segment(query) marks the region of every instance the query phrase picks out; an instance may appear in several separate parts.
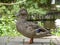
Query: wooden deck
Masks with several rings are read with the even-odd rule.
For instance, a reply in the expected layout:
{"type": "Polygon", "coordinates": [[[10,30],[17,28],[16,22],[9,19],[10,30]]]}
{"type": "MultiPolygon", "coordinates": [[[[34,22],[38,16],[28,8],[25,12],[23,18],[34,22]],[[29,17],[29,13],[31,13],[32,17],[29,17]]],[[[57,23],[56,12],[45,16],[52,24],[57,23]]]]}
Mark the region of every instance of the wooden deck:
{"type": "Polygon", "coordinates": [[[54,36],[48,36],[50,37],[38,38],[34,39],[34,43],[32,44],[27,43],[29,42],[29,38],[23,37],[25,38],[19,37],[0,37],[0,45],[53,45],[51,44],[56,45],[60,45],[60,37],[54,36]]]}

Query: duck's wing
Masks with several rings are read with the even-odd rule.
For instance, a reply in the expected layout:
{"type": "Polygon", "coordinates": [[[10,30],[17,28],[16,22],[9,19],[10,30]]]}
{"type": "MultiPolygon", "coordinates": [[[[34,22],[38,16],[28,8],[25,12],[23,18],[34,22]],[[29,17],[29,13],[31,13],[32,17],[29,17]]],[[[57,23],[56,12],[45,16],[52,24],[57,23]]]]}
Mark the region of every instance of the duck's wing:
{"type": "Polygon", "coordinates": [[[26,23],[28,24],[28,27],[30,27],[35,30],[40,28],[42,31],[46,31],[48,29],[44,29],[46,28],[39,26],[37,23],[31,22],[26,23]]]}

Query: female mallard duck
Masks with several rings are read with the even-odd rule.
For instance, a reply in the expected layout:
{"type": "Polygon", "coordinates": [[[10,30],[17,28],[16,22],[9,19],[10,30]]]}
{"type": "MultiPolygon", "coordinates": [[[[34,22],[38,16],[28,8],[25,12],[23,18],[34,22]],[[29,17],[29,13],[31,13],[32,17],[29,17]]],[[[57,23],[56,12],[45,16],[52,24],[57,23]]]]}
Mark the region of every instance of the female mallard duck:
{"type": "Polygon", "coordinates": [[[33,43],[33,38],[38,38],[47,36],[51,36],[47,34],[49,34],[49,31],[46,29],[42,27],[38,26],[38,24],[34,23],[36,22],[30,21],[25,20],[27,19],[27,14],[28,16],[27,10],[24,8],[23,8],[18,12],[17,16],[17,20],[16,25],[17,31],[24,35],[25,36],[29,38],[30,38],[30,42],[28,43],[33,43]]]}

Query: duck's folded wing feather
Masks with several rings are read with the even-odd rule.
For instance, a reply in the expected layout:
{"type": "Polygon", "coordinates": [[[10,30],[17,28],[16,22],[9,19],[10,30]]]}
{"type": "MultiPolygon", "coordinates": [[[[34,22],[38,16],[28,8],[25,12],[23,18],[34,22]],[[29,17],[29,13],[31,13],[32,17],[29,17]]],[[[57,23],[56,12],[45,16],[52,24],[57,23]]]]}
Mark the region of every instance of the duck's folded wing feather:
{"type": "Polygon", "coordinates": [[[43,31],[44,31],[48,30],[46,29],[43,27],[42,27],[35,23],[31,22],[30,23],[29,21],[28,26],[33,28],[34,29],[39,29],[39,28],[43,31]]]}

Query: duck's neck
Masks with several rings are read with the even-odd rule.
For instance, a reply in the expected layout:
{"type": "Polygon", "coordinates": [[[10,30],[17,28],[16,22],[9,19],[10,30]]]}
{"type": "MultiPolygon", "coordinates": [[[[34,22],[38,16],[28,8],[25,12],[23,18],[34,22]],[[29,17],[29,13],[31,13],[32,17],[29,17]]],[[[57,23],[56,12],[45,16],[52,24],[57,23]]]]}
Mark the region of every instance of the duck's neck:
{"type": "Polygon", "coordinates": [[[20,20],[26,21],[27,17],[28,16],[20,16],[20,20]]]}
{"type": "Polygon", "coordinates": [[[28,17],[26,16],[20,16],[21,19],[26,19],[28,17]]]}

